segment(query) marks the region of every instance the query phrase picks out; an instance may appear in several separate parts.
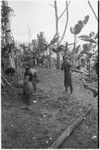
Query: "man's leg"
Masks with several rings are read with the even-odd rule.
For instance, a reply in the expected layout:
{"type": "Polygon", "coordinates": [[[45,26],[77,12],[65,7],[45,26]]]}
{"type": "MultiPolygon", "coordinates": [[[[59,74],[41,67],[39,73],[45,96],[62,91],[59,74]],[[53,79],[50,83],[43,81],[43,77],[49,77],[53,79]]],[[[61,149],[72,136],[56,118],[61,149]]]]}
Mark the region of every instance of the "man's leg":
{"type": "Polygon", "coordinates": [[[73,86],[71,81],[69,85],[70,87],[71,95],[73,92],[73,86]]]}
{"type": "Polygon", "coordinates": [[[65,86],[65,90],[67,93],[68,87],[68,85],[65,86]]]}
{"type": "Polygon", "coordinates": [[[34,93],[36,93],[36,83],[33,84],[34,89],[34,93]]]}
{"type": "Polygon", "coordinates": [[[68,84],[66,82],[66,77],[64,80],[65,91],[67,92],[68,88],[68,84]]]}

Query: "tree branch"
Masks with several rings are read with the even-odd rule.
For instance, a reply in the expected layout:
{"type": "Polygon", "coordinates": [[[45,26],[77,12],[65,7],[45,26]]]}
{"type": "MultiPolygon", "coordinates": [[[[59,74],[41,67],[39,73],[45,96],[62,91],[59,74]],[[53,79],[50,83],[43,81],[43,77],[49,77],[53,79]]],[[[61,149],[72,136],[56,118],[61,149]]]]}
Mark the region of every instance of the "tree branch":
{"type": "Polygon", "coordinates": [[[68,5],[66,0],[66,19],[67,17],[66,22],[63,34],[60,40],[59,45],[61,43],[65,35],[67,26],[68,24],[68,5]]]}
{"type": "Polygon", "coordinates": [[[88,3],[94,15],[98,22],[98,17],[96,15],[95,11],[94,11],[92,6],[89,0],[88,3]]]}
{"type": "MultiPolygon", "coordinates": [[[[58,20],[61,18],[66,10],[66,8],[65,8],[61,15],[58,17],[58,20]]],[[[67,3],[67,7],[70,3],[72,1],[70,0],[68,4],[67,3]]]]}
{"type": "Polygon", "coordinates": [[[62,13],[58,18],[58,21],[60,19],[66,10],[66,7],[65,9],[62,13]]]}
{"type": "Polygon", "coordinates": [[[51,7],[55,8],[53,5],[49,4],[51,7]]]}
{"type": "MultiPolygon", "coordinates": [[[[68,46],[70,45],[74,45],[74,43],[69,43],[68,46]]],[[[76,41],[75,44],[80,41],[80,39],[76,41]]]]}
{"type": "MultiPolygon", "coordinates": [[[[55,6],[55,18],[56,18],[56,35],[58,35],[58,10],[57,10],[57,2],[56,1],[54,1],[54,6],[55,6]]],[[[58,42],[57,42],[58,43],[58,42]]],[[[58,44],[57,44],[58,45],[58,44]]]]}
{"type": "Polygon", "coordinates": [[[71,0],[70,0],[67,6],[70,4],[71,0]]]}

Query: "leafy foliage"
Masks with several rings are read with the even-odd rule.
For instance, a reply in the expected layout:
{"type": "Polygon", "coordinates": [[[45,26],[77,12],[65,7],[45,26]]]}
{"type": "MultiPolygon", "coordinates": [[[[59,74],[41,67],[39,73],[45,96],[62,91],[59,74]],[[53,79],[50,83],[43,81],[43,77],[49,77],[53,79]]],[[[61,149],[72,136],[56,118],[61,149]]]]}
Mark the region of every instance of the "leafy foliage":
{"type": "Polygon", "coordinates": [[[65,49],[63,45],[61,45],[57,48],[52,48],[52,51],[56,53],[64,51],[64,49],[65,49]]]}
{"type": "Polygon", "coordinates": [[[83,21],[79,20],[75,26],[70,28],[71,33],[75,35],[79,34],[84,26],[85,25],[86,25],[89,19],[89,18],[88,14],[87,17],[86,15],[83,21]]]}
{"type": "Polygon", "coordinates": [[[50,45],[54,45],[58,40],[59,39],[59,35],[55,34],[49,45],[50,47],[50,45]]]}
{"type": "Polygon", "coordinates": [[[87,35],[82,35],[77,38],[82,38],[80,39],[84,38],[88,38],[86,39],[91,38],[87,35]]]}
{"type": "Polygon", "coordinates": [[[90,34],[88,35],[82,35],[77,38],[79,38],[84,41],[92,43],[95,43],[96,45],[97,41],[96,38],[97,40],[97,38],[96,34],[94,32],[90,32],[90,34]]]}
{"type": "Polygon", "coordinates": [[[80,52],[80,47],[82,46],[78,45],[75,49],[72,50],[71,54],[74,55],[74,54],[78,55],[79,50],[80,52]]]}
{"type": "Polygon", "coordinates": [[[90,63],[91,58],[95,55],[97,50],[96,51],[98,40],[98,34],[93,33],[95,32],[90,32],[90,34],[88,35],[82,35],[78,37],[79,39],[87,43],[82,45],[84,46],[83,47],[81,51],[80,52],[80,47],[79,45],[76,49],[75,47],[76,43],[75,44],[76,40],[76,35],[80,33],[83,28],[87,23],[89,19],[89,18],[88,14],[87,17],[86,15],[83,21],[81,20],[79,20],[77,24],[73,27],[70,28],[71,33],[74,35],[75,39],[74,43],[74,47],[71,54],[73,56],[74,60],[75,62],[75,60],[78,61],[84,56],[84,58],[87,62],[87,66],[88,66],[87,68],[90,72],[90,67],[91,61],[90,63]]]}
{"type": "Polygon", "coordinates": [[[77,61],[78,60],[85,54],[87,57],[91,58],[93,54],[94,53],[91,53],[92,48],[93,48],[91,44],[90,43],[88,44],[83,44],[83,49],[82,50],[77,57],[77,61]]]}
{"type": "Polygon", "coordinates": [[[43,32],[39,32],[41,33],[37,34],[37,38],[38,46],[38,54],[39,54],[45,51],[47,47],[46,48],[47,43],[45,37],[44,38],[44,33],[43,32]]]}
{"type": "Polygon", "coordinates": [[[87,17],[86,15],[83,21],[83,24],[86,25],[89,19],[89,18],[88,14],[87,17]]]}

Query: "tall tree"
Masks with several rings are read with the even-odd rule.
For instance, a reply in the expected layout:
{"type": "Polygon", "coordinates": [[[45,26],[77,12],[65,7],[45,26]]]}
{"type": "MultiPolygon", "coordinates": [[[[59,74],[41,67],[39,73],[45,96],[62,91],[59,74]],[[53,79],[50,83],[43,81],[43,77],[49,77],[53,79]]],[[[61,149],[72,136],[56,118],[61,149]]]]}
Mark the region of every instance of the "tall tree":
{"type": "MultiPolygon", "coordinates": [[[[56,24],[56,33],[58,36],[58,16],[57,3],[58,2],[54,1],[55,12],[56,24]]],[[[57,53],[57,69],[59,69],[60,65],[60,55],[61,54],[57,53]]],[[[57,49],[59,45],[59,41],[57,41],[57,49]]]]}
{"type": "Polygon", "coordinates": [[[10,36],[9,38],[11,30],[10,27],[10,15],[14,14],[12,13],[14,12],[12,8],[8,7],[8,3],[9,2],[2,0],[1,7],[1,27],[2,39],[3,41],[1,42],[5,42],[3,43],[7,45],[8,44],[10,39],[9,40],[10,36]]]}
{"type": "Polygon", "coordinates": [[[1,53],[2,57],[1,64],[2,62],[2,67],[4,67],[8,66],[9,59],[9,55],[11,52],[11,50],[14,45],[14,41],[11,36],[10,33],[11,33],[10,24],[10,15],[12,15],[14,11],[13,10],[13,9],[8,6],[8,2],[4,0],[2,0],[1,7],[1,53]]]}
{"type": "MultiPolygon", "coordinates": [[[[65,35],[68,23],[68,6],[70,2],[68,4],[66,0],[66,7],[64,11],[62,12],[60,16],[58,16],[58,10],[57,5],[57,1],[54,1],[55,14],[56,24],[56,33],[58,36],[58,31],[59,27],[58,26],[59,20],[63,15],[65,11],[66,13],[66,20],[65,27],[63,33],[61,37],[62,38],[58,40],[60,41],[57,41],[57,49],[58,49],[65,35]]],[[[60,55],[59,50],[55,52],[57,52],[57,67],[56,65],[57,69],[60,69],[60,55]]]]}
{"type": "Polygon", "coordinates": [[[37,45],[38,50],[38,54],[39,56],[44,53],[44,52],[46,49],[47,41],[46,40],[43,32],[39,32],[41,33],[37,34],[37,38],[38,46],[37,45]]]}

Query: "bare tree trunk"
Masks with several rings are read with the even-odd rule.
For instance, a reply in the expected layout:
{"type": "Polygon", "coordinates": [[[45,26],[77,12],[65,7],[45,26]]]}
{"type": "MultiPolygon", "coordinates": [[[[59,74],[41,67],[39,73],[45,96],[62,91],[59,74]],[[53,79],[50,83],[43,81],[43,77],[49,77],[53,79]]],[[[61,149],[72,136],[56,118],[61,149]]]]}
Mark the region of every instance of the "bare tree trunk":
{"type": "MultiPolygon", "coordinates": [[[[56,24],[56,33],[58,36],[58,16],[57,7],[57,3],[58,2],[54,1],[55,12],[56,24]]],[[[58,51],[57,54],[57,61],[56,68],[59,69],[60,69],[60,55],[58,51]]],[[[57,49],[59,45],[59,41],[57,41],[57,49]]]]}
{"type": "MultiPolygon", "coordinates": [[[[11,14],[7,13],[7,17],[6,15],[8,21],[6,22],[5,23],[5,31],[10,30],[10,15],[11,14]]],[[[10,42],[10,32],[5,32],[5,41],[6,47],[10,42]]],[[[6,56],[6,64],[5,68],[8,68],[9,66],[9,61],[10,63],[9,59],[10,61],[9,55],[9,53],[7,58],[6,56]]],[[[8,7],[8,1],[4,1],[6,7],[8,7]]],[[[9,48],[8,49],[9,51],[9,48]]]]}
{"type": "Polygon", "coordinates": [[[49,69],[51,69],[51,48],[49,48],[49,69]]]}
{"type": "Polygon", "coordinates": [[[73,47],[74,51],[76,47],[76,35],[74,35],[74,49],[73,47]]]}
{"type": "MultiPolygon", "coordinates": [[[[75,51],[76,47],[76,35],[74,35],[74,44],[73,51],[75,51]]],[[[73,66],[75,66],[75,60],[73,60],[73,66]]],[[[74,55],[73,53],[73,57],[74,59],[74,55]]]]}
{"type": "MultiPolygon", "coordinates": [[[[56,33],[58,36],[58,22],[60,18],[61,18],[65,11],[66,11],[66,22],[64,30],[61,38],[60,41],[57,41],[57,48],[58,48],[63,39],[65,35],[68,23],[68,6],[70,2],[68,4],[66,0],[66,7],[62,14],[61,13],[60,17],[58,17],[57,6],[57,1],[54,1],[55,14],[56,22],[56,33]]],[[[60,54],[58,51],[57,56],[57,67],[56,65],[57,69],[60,69],[60,54]]]]}
{"type": "MultiPolygon", "coordinates": [[[[11,27],[9,26],[11,26],[10,21],[10,13],[7,13],[7,20],[8,20],[5,25],[6,29],[7,30],[5,31],[10,30],[11,27]]],[[[10,35],[11,37],[10,33],[11,34],[10,32],[5,32],[5,37],[6,45],[9,44],[10,40],[10,35]]],[[[8,7],[8,1],[4,1],[6,7],[8,7]]]]}
{"type": "Polygon", "coordinates": [[[60,69],[60,53],[57,53],[57,64],[56,68],[59,69],[60,69]]]}
{"type": "Polygon", "coordinates": [[[68,48],[68,43],[66,41],[66,47],[64,51],[64,56],[67,56],[68,48]]]}

